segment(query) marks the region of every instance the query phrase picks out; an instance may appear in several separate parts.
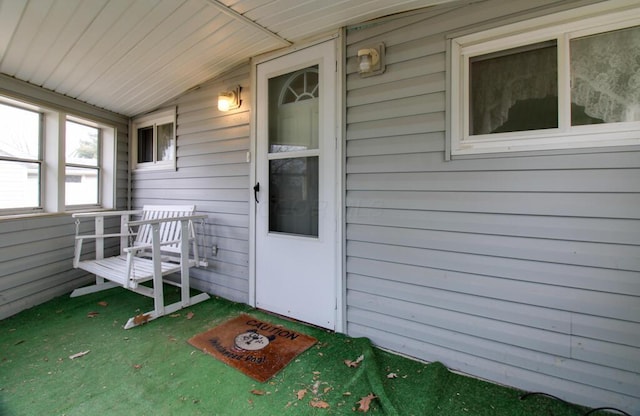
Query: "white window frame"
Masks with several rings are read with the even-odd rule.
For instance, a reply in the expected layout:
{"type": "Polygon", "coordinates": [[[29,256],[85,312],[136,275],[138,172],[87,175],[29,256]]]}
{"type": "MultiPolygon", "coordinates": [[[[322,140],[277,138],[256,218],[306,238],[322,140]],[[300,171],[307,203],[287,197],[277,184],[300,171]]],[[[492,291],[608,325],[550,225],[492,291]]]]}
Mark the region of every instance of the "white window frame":
{"type": "Polygon", "coordinates": [[[116,127],[81,116],[57,109],[43,106],[23,99],[15,99],[11,97],[0,95],[0,102],[40,113],[41,117],[41,166],[39,182],[40,190],[40,205],[36,207],[30,207],[0,210],[0,216],[10,216],[33,214],[58,213],[89,208],[110,209],[115,208],[116,182],[116,145],[117,131],[116,127]],[[82,205],[65,206],[65,199],[66,160],[65,160],[66,126],[67,120],[91,125],[99,129],[101,138],[99,151],[100,155],[99,203],[94,205],[82,205]]]}
{"type": "Polygon", "coordinates": [[[173,107],[147,114],[133,119],[131,125],[131,130],[130,134],[132,147],[130,148],[132,170],[136,171],[149,170],[176,170],[177,150],[177,134],[176,107],[173,107]],[[174,136],[172,154],[173,156],[171,160],[163,161],[157,161],[157,126],[167,124],[172,122],[174,136]],[[153,161],[140,163],[138,161],[138,129],[145,127],[153,127],[153,161]]]}
{"type": "MultiPolygon", "coordinates": [[[[66,187],[66,167],[76,167],[86,169],[92,169],[97,171],[97,204],[70,204],[65,206],[68,209],[98,208],[102,206],[103,192],[102,193],[103,177],[102,173],[104,165],[102,161],[103,145],[102,147],[104,133],[103,129],[96,123],[89,120],[79,118],[67,115],[65,122],[65,128],[66,126],[66,122],[71,122],[95,128],[98,130],[98,145],[97,166],[91,165],[86,165],[78,163],[71,163],[65,159],[65,189],[66,187]]],[[[65,143],[66,141],[66,131],[65,133],[65,143]]]]}
{"type": "Polygon", "coordinates": [[[570,111],[571,93],[569,81],[569,41],[573,38],[634,26],[640,25],[640,8],[635,0],[613,0],[480,32],[452,38],[450,42],[451,72],[450,91],[450,150],[452,156],[525,151],[571,149],[631,145],[640,145],[640,122],[626,122],[576,126],[570,126],[571,115],[570,111]],[[558,128],[477,135],[469,134],[469,62],[472,57],[542,42],[556,39],[558,52],[558,128]]]}

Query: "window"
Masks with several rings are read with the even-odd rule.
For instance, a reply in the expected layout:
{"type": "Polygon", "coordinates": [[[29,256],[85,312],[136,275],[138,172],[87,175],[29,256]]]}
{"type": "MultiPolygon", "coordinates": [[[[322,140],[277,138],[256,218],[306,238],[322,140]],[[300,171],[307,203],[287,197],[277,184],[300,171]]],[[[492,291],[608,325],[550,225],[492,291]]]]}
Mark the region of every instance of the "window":
{"type": "Polygon", "coordinates": [[[115,179],[116,131],[114,127],[34,104],[0,96],[0,171],[0,215],[12,215],[45,212],[62,212],[68,209],[91,207],[113,208],[115,199],[115,179]]]}
{"type": "MultiPolygon", "coordinates": [[[[456,155],[533,150],[560,149],[640,144],[640,9],[631,7],[626,10],[610,11],[611,5],[606,3],[590,6],[480,33],[454,38],[451,43],[452,70],[451,85],[451,154],[456,155]]],[[[618,6],[633,2],[617,2],[618,6]]]]}
{"type": "Polygon", "coordinates": [[[169,109],[143,116],[134,120],[132,131],[133,135],[132,164],[135,169],[175,169],[176,165],[175,112],[175,108],[169,109]]]}
{"type": "Polygon", "coordinates": [[[68,120],[66,124],[66,133],[65,202],[65,206],[84,205],[98,205],[100,201],[100,128],[68,120]]]}
{"type": "Polygon", "coordinates": [[[38,209],[41,205],[41,191],[40,187],[42,167],[42,118],[39,112],[7,104],[0,103],[0,124],[2,128],[0,135],[0,189],[0,211],[38,209]]]}

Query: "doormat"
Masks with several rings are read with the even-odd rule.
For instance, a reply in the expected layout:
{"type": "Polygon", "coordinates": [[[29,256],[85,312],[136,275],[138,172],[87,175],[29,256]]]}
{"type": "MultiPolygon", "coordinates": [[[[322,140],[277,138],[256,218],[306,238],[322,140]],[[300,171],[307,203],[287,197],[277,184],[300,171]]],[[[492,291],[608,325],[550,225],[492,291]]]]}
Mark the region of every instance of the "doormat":
{"type": "Polygon", "coordinates": [[[188,340],[191,345],[211,355],[260,382],[265,382],[283,368],[294,358],[317,342],[315,338],[288,329],[281,325],[276,325],[256,319],[246,314],[243,314],[203,333],[196,335],[188,340]]]}

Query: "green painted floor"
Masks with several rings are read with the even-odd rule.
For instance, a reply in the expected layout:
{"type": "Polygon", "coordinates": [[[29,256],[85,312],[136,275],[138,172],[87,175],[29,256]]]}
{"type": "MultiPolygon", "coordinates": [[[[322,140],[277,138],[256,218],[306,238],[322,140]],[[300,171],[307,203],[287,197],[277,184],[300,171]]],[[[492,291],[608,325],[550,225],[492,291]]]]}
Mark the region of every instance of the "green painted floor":
{"type": "MultiPolygon", "coordinates": [[[[403,415],[579,416],[588,410],[543,396],[534,396],[520,401],[522,392],[452,373],[439,363],[425,364],[374,348],[366,338],[355,339],[278,318],[223,299],[212,299],[140,327],[126,330],[121,328],[129,317],[152,309],[152,300],[118,288],[77,298],[60,297],[0,322],[0,415],[308,415],[359,414],[359,401],[371,393],[377,397],[371,401],[367,414],[403,415]],[[279,324],[315,337],[320,342],[301,355],[267,383],[259,383],[189,345],[187,339],[241,313],[249,313],[260,319],[279,324]],[[343,360],[356,360],[361,354],[365,357],[357,367],[348,367],[343,360]],[[86,355],[73,359],[68,357],[86,351],[86,355]],[[304,397],[298,400],[298,392],[306,390],[304,397]]],[[[176,288],[167,289],[168,296],[177,297],[176,288]]]]}

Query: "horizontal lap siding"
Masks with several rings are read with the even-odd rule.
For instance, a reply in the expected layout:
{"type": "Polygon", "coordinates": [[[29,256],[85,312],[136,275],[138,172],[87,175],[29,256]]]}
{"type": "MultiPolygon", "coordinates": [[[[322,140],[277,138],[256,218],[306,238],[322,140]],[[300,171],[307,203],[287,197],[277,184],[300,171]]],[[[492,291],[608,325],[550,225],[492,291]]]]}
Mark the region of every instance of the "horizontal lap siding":
{"type": "Polygon", "coordinates": [[[352,336],[367,336],[382,346],[430,361],[438,359],[453,368],[523,389],[544,391],[586,405],[615,407],[640,412],[640,188],[640,152],[636,149],[584,149],[565,154],[519,154],[445,160],[446,102],[446,35],[503,16],[504,23],[568,7],[568,2],[490,2],[454,8],[443,7],[391,18],[376,25],[350,28],[347,35],[346,251],[347,329],[352,336]],[[387,71],[381,76],[360,78],[355,71],[356,49],[381,41],[387,46],[387,71]]]}
{"type": "MultiPolygon", "coordinates": [[[[74,244],[75,224],[70,214],[56,214],[4,219],[0,220],[0,320],[55,297],[65,294],[80,286],[91,282],[92,278],[85,272],[72,267],[74,244]]],[[[127,209],[128,169],[128,119],[31,85],[14,80],[1,78],[0,89],[8,91],[21,97],[26,101],[38,103],[46,107],[113,125],[117,128],[116,177],[116,188],[115,203],[117,209],[127,209]]],[[[106,225],[107,229],[119,230],[119,222],[106,225]]],[[[114,245],[108,242],[105,248],[107,252],[114,249],[114,245]]],[[[94,245],[90,242],[87,247],[91,256],[94,245]]],[[[83,224],[81,228],[89,233],[89,224],[83,224]]]]}
{"type": "Polygon", "coordinates": [[[177,167],[176,171],[134,172],[132,176],[132,202],[134,207],[150,204],[162,204],[191,203],[196,205],[197,214],[208,214],[204,232],[198,236],[202,251],[209,263],[209,267],[192,269],[193,285],[199,289],[236,301],[248,302],[249,225],[249,164],[246,157],[250,146],[250,111],[249,64],[220,78],[207,83],[175,100],[171,105],[177,105],[177,167]],[[217,94],[232,85],[242,85],[242,108],[226,113],[217,111],[217,94]],[[217,255],[213,256],[212,246],[218,246],[217,255]]]}

